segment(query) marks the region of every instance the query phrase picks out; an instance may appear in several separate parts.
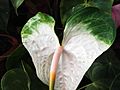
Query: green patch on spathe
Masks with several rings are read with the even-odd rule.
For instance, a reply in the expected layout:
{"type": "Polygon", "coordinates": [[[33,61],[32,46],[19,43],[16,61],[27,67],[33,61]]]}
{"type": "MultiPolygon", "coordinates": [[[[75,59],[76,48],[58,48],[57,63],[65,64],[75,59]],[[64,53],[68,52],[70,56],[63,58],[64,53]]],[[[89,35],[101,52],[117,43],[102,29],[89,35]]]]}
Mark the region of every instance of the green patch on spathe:
{"type": "Polygon", "coordinates": [[[39,26],[42,24],[46,24],[50,26],[51,27],[53,27],[55,23],[54,19],[50,16],[46,14],[39,12],[35,15],[35,16],[28,20],[28,21],[23,28],[21,32],[22,37],[25,38],[26,38],[34,32],[39,31],[39,26]]]}
{"type": "MultiPolygon", "coordinates": [[[[83,29],[89,32],[93,35],[95,36],[95,38],[100,40],[106,43],[107,44],[111,45],[115,39],[115,26],[113,21],[111,15],[104,12],[103,12],[97,8],[92,7],[88,7],[86,8],[85,8],[71,16],[68,20],[66,25],[71,27],[68,27],[68,29],[72,29],[72,28],[76,27],[76,25],[80,27],[84,27],[86,29],[83,29]]],[[[80,30],[82,29],[77,29],[80,30]]]]}

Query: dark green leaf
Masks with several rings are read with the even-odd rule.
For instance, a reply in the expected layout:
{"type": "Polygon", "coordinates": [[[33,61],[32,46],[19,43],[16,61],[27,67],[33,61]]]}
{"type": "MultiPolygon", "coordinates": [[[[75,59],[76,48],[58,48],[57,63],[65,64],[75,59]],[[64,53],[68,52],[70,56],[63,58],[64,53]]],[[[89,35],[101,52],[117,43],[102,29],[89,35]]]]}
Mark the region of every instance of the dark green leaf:
{"type": "Polygon", "coordinates": [[[98,90],[98,89],[95,85],[91,85],[89,86],[84,90],[98,90]]]}
{"type": "Polygon", "coordinates": [[[61,6],[60,4],[61,9],[61,13],[63,16],[66,12],[67,11],[68,11],[74,7],[79,4],[84,3],[84,0],[61,0],[61,6]],[[66,5],[67,5],[67,6],[66,7],[66,5]]]}
{"type": "Polygon", "coordinates": [[[88,86],[85,90],[108,90],[104,88],[104,87],[96,85],[96,83],[92,83],[92,84],[88,86]]]}
{"type": "Polygon", "coordinates": [[[11,0],[13,6],[14,6],[16,14],[17,14],[17,10],[20,5],[25,1],[23,0],[11,0]]]}
{"type": "Polygon", "coordinates": [[[106,85],[103,85],[100,81],[96,81],[96,82],[91,83],[80,88],[77,90],[84,90],[82,89],[89,90],[107,90],[109,89],[104,86],[106,85]]]}
{"type": "Polygon", "coordinates": [[[91,80],[93,80],[93,81],[102,79],[107,78],[114,78],[116,74],[118,74],[120,70],[119,65],[120,65],[120,61],[118,59],[115,55],[114,51],[113,51],[109,49],[108,51],[107,51],[98,58],[97,57],[96,61],[91,67],[88,72],[91,80]]]}
{"type": "Polygon", "coordinates": [[[9,0],[0,0],[0,31],[3,32],[7,32],[7,28],[9,15],[9,0]]]}
{"type": "Polygon", "coordinates": [[[0,85],[0,90],[2,90],[1,86],[1,82],[0,85]]]}
{"type": "Polygon", "coordinates": [[[30,86],[29,88],[30,83],[28,79],[28,77],[25,72],[21,69],[11,69],[13,70],[8,70],[10,71],[6,72],[1,81],[1,86],[2,90],[30,90],[30,86]]]}
{"type": "Polygon", "coordinates": [[[91,77],[93,81],[99,80],[107,77],[107,70],[106,72],[107,68],[103,65],[102,65],[98,64],[100,65],[96,64],[96,67],[95,65],[92,71],[92,75],[91,76],[93,77],[91,77]]]}
{"type": "Polygon", "coordinates": [[[114,0],[89,0],[88,4],[93,7],[96,7],[102,10],[103,11],[111,12],[112,6],[114,0]]]}
{"type": "Polygon", "coordinates": [[[44,90],[48,90],[48,86],[45,85],[40,81],[35,73],[36,73],[34,69],[33,63],[31,66],[31,62],[32,63],[28,55],[26,54],[28,54],[25,48],[21,45],[11,54],[11,55],[8,59],[6,63],[6,67],[8,71],[9,70],[15,68],[24,68],[22,67],[23,65],[26,72],[27,74],[30,78],[31,83],[30,87],[31,89],[29,90],[37,90],[41,89],[44,90]],[[21,62],[25,62],[23,63],[24,65],[21,64],[21,62]]]}
{"type": "Polygon", "coordinates": [[[35,73],[37,72],[34,72],[32,68],[26,63],[24,63],[25,69],[27,73],[30,78],[31,83],[30,90],[40,90],[38,89],[44,90],[48,90],[48,86],[47,86],[40,81],[35,73]]]}
{"type": "MultiPolygon", "coordinates": [[[[100,86],[104,87],[105,90],[109,89],[110,88],[112,88],[112,86],[114,82],[117,83],[117,84],[114,84],[118,87],[115,88],[119,87],[117,85],[118,83],[119,82],[115,80],[118,80],[115,78],[119,77],[116,75],[118,75],[120,71],[119,66],[120,66],[120,62],[116,56],[115,55],[114,51],[110,49],[104,53],[99,57],[96,59],[96,61],[91,67],[88,71],[87,73],[87,77],[91,79],[92,82],[93,80],[94,84],[95,82],[97,86],[102,87],[100,86]],[[105,89],[106,88],[108,89],[105,89]]],[[[119,90],[119,89],[115,89],[118,90],[119,90]]],[[[119,80],[119,78],[117,79],[119,80]]],[[[111,90],[113,89],[110,89],[111,90]]]]}
{"type": "Polygon", "coordinates": [[[85,3],[84,2],[84,0],[61,0],[60,8],[61,14],[61,18],[63,23],[65,23],[66,19],[70,16],[71,16],[71,15],[75,10],[76,12],[76,8],[78,11],[78,7],[79,9],[84,6],[79,4],[85,3]],[[67,6],[66,7],[66,5],[67,5],[67,6]]]}
{"type": "Polygon", "coordinates": [[[111,90],[119,90],[120,88],[120,73],[117,75],[116,76],[111,84],[110,89],[111,90]]]}
{"type": "Polygon", "coordinates": [[[19,68],[21,65],[21,60],[25,59],[23,58],[27,56],[26,52],[27,54],[27,52],[25,48],[21,45],[19,46],[18,47],[10,56],[10,58],[9,56],[6,62],[6,69],[9,70],[15,68],[19,68]]]}

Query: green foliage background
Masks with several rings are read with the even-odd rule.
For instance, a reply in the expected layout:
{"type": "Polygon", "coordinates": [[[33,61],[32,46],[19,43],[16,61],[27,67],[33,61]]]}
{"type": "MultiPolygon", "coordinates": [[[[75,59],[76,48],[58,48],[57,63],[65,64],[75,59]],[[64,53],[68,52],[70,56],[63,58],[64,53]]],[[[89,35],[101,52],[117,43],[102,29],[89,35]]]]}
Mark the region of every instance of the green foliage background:
{"type": "MultiPolygon", "coordinates": [[[[111,8],[113,4],[113,0],[61,0],[61,5],[59,0],[47,0],[44,2],[41,0],[35,0],[37,1],[31,0],[10,0],[12,1],[6,0],[0,0],[0,34],[1,42],[3,37],[7,41],[1,44],[5,44],[7,43],[10,48],[6,50],[6,46],[4,49],[0,47],[1,52],[0,55],[2,56],[0,59],[2,63],[3,59],[5,62],[5,69],[6,73],[4,75],[1,80],[1,90],[40,90],[38,89],[44,90],[48,90],[48,86],[44,85],[37,77],[36,74],[35,69],[30,56],[27,51],[23,46],[21,43],[20,33],[21,29],[28,19],[32,17],[34,15],[39,11],[46,13],[54,17],[56,21],[56,24],[55,29],[57,34],[61,42],[62,38],[64,25],[68,18],[75,13],[75,11],[82,7],[81,4],[87,7],[88,6],[96,7],[107,13],[111,13],[111,8]],[[73,7],[77,7],[74,9],[73,11],[73,7]],[[60,19],[60,15],[61,13],[61,17],[60,19]],[[5,52],[8,51],[7,53],[5,52]]],[[[120,88],[120,58],[118,54],[120,52],[114,47],[117,40],[116,40],[111,48],[104,53],[99,57],[96,60],[86,74],[78,88],[78,90],[119,90],[120,88]]],[[[119,0],[114,0],[114,3],[119,3],[119,0]]]]}

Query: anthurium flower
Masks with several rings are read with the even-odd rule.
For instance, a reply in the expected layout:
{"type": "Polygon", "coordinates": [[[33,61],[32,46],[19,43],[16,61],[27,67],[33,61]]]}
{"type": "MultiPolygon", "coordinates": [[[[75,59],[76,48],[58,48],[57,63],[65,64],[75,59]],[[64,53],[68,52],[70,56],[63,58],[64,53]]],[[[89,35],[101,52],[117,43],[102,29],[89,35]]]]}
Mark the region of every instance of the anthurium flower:
{"type": "Polygon", "coordinates": [[[35,66],[37,75],[40,80],[44,83],[50,86],[50,90],[54,89],[55,90],[76,90],[76,89],[81,81],[86,72],[90,67],[96,58],[99,56],[111,46],[115,38],[115,26],[113,22],[112,18],[110,14],[101,12],[101,10],[97,8],[93,7],[88,7],[81,9],[68,18],[65,26],[63,39],[61,44],[60,46],[58,38],[56,35],[54,31],[54,27],[55,23],[54,19],[50,16],[46,14],[40,12],[29,20],[25,25],[23,28],[21,33],[23,45],[24,45],[30,54],[32,58],[33,62],[35,66]]]}

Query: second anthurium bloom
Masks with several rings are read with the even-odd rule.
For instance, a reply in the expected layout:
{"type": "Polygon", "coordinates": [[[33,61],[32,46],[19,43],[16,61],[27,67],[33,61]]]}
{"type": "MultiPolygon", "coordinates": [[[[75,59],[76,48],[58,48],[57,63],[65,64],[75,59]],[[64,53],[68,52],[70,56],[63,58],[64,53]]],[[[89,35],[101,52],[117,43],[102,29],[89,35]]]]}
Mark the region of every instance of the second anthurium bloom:
{"type": "Polygon", "coordinates": [[[90,67],[96,58],[99,56],[111,46],[115,38],[115,27],[114,23],[110,14],[103,12],[99,9],[95,7],[81,7],[81,8],[67,19],[64,31],[64,34],[62,42],[62,47],[59,43],[59,40],[54,31],[54,27],[55,23],[54,19],[50,16],[46,14],[40,12],[29,20],[23,28],[21,33],[23,45],[24,45],[30,54],[32,58],[33,62],[35,66],[37,75],[42,82],[50,86],[50,90],[54,89],[55,90],[76,90],[76,89],[81,81],[86,72],[90,67]]]}

